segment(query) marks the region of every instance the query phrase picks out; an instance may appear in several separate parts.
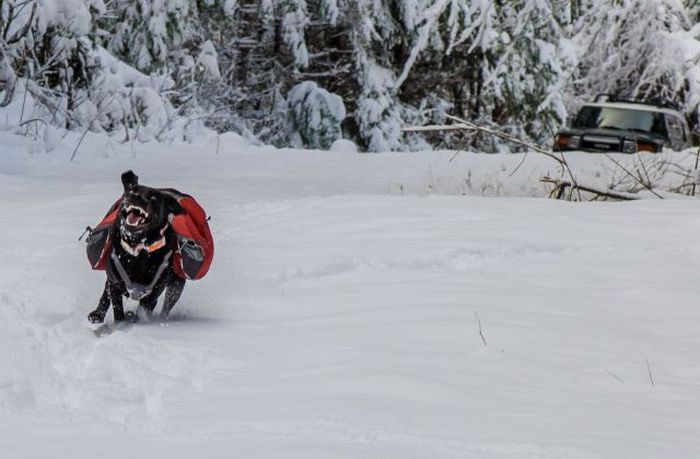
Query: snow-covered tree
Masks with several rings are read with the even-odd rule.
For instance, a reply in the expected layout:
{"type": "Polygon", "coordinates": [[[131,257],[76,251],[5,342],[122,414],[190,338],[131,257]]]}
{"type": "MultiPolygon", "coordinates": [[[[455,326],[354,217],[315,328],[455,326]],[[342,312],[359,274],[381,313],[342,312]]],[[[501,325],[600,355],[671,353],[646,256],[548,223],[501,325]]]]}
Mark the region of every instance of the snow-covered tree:
{"type": "Polygon", "coordinates": [[[682,104],[693,114],[700,103],[700,25],[699,0],[403,0],[0,0],[0,108],[17,101],[18,87],[31,97],[27,115],[57,126],[125,131],[128,136],[163,139],[179,116],[195,116],[219,131],[233,130],[253,140],[285,147],[300,138],[304,145],[323,148],[341,133],[367,151],[404,150],[433,146],[492,148],[492,140],[468,133],[403,134],[403,126],[444,121],[446,112],[541,142],[548,142],[549,126],[556,127],[577,102],[601,92],[682,104]]]}
{"type": "Polygon", "coordinates": [[[308,66],[309,60],[309,55],[304,35],[306,26],[309,23],[306,0],[283,0],[283,7],[282,29],[284,41],[290,48],[294,57],[294,65],[301,68],[308,66]]]}
{"type": "Polygon", "coordinates": [[[198,37],[197,6],[195,0],[169,0],[165,1],[143,0],[115,0],[110,3],[110,14],[102,17],[101,25],[109,33],[105,38],[105,46],[110,52],[135,66],[139,71],[150,72],[167,71],[171,60],[176,58],[195,42],[203,41],[198,37]]]}
{"type": "Polygon", "coordinates": [[[85,0],[19,1],[7,0],[0,3],[0,34],[4,37],[0,43],[0,82],[4,91],[3,106],[18,100],[17,85],[23,86],[19,124],[29,119],[58,127],[116,131],[133,128],[143,140],[159,138],[171,124],[175,111],[166,94],[175,86],[167,74],[149,75],[140,72],[99,45],[109,33],[99,25],[114,11],[108,9],[102,0],[85,0]]]}
{"type": "Polygon", "coordinates": [[[290,125],[292,132],[292,138],[299,137],[299,142],[293,142],[295,146],[328,150],[333,143],[342,137],[341,124],[346,115],[346,111],[342,98],[325,90],[312,81],[305,81],[293,87],[289,92],[288,96],[290,119],[290,125]]]}
{"type": "Polygon", "coordinates": [[[549,0],[515,0],[505,3],[497,9],[498,35],[489,48],[489,66],[485,69],[484,94],[487,100],[490,121],[520,135],[544,142],[552,138],[547,125],[557,125],[565,121],[566,113],[562,93],[574,63],[573,56],[567,56],[563,43],[565,35],[555,13],[553,2],[549,0]]]}
{"type": "Polygon", "coordinates": [[[369,60],[364,63],[362,74],[365,78],[362,85],[363,90],[357,103],[357,112],[356,116],[360,130],[360,134],[365,143],[368,150],[376,152],[398,150],[403,149],[401,128],[403,124],[399,107],[392,93],[395,81],[392,71],[369,60]]]}
{"type": "Polygon", "coordinates": [[[575,40],[584,51],[581,57],[574,92],[582,97],[589,98],[602,93],[615,94],[630,98],[653,100],[666,103],[679,102],[678,97],[684,83],[684,60],[670,35],[685,30],[689,27],[689,19],[681,2],[676,0],[594,0],[585,14],[581,16],[576,26],[575,40]]]}

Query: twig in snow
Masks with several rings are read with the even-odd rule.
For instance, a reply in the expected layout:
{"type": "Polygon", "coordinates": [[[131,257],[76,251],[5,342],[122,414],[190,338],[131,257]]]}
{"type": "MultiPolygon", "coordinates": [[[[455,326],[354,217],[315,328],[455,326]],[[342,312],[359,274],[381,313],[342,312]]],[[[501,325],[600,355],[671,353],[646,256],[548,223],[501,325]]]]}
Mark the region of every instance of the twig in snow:
{"type": "MultiPolygon", "coordinates": [[[[639,151],[635,154],[639,162],[647,184],[651,187],[652,181],[649,173],[643,160],[639,151]]],[[[641,172],[640,175],[641,177],[641,172]]]]}
{"type": "Polygon", "coordinates": [[[695,196],[698,177],[697,176],[700,159],[700,146],[699,146],[696,152],[695,164],[694,168],[695,172],[695,177],[693,178],[693,182],[691,196],[695,196]]]}
{"type": "Polygon", "coordinates": [[[512,177],[520,168],[524,163],[527,158],[529,152],[527,151],[526,151],[523,156],[523,157],[519,163],[508,175],[508,177],[512,177]]]}
{"type": "MultiPolygon", "coordinates": [[[[23,118],[25,110],[26,103],[28,90],[28,86],[29,85],[25,84],[23,98],[20,115],[20,125],[23,120],[23,118]]],[[[26,56],[26,52],[25,50],[24,56],[24,60],[23,65],[26,65],[26,60],[27,62],[26,56]]]]}
{"type": "MultiPolygon", "coordinates": [[[[80,147],[90,128],[95,121],[100,117],[105,114],[105,113],[110,113],[114,111],[118,111],[119,109],[108,112],[103,108],[103,110],[101,110],[88,122],[86,127],[80,138],[78,143],[75,148],[72,155],[71,154],[70,162],[73,161],[80,147]]],[[[112,104],[114,97],[113,95],[108,103],[105,108],[112,104]]]]}
{"type": "Polygon", "coordinates": [[[626,168],[618,161],[611,157],[608,153],[604,153],[604,156],[610,160],[623,170],[626,174],[632,178],[639,184],[652,193],[660,199],[665,199],[661,195],[654,191],[652,187],[649,184],[645,183],[632,173],[626,168]]]}
{"type": "Polygon", "coordinates": [[[132,155],[132,158],[136,158],[135,142],[138,135],[141,124],[139,124],[141,123],[137,124],[135,132],[133,138],[131,139],[130,146],[131,151],[132,155]]]}
{"type": "Polygon", "coordinates": [[[581,191],[591,193],[599,197],[604,197],[619,200],[636,200],[640,198],[632,194],[627,194],[610,191],[606,191],[593,188],[563,180],[559,180],[548,177],[543,177],[539,180],[544,183],[555,185],[549,196],[556,199],[561,199],[563,198],[567,188],[570,188],[572,192],[576,191],[580,194],[581,191]]]}
{"type": "Polygon", "coordinates": [[[655,383],[650,366],[649,360],[647,359],[646,358],[646,363],[648,371],[648,375],[652,386],[655,386],[655,383]]]}
{"type": "Polygon", "coordinates": [[[71,162],[73,161],[81,145],[89,130],[89,127],[85,129],[80,138],[71,156],[70,161],[71,162]]]}
{"type": "Polygon", "coordinates": [[[623,383],[625,383],[625,381],[620,377],[611,371],[606,368],[603,369],[609,374],[609,375],[613,377],[619,381],[623,383]]]}
{"type": "Polygon", "coordinates": [[[457,150],[454,154],[449,160],[448,162],[453,162],[453,160],[457,157],[459,153],[463,152],[463,150],[457,150]]]}
{"type": "Polygon", "coordinates": [[[476,312],[474,313],[478,327],[478,331],[484,346],[485,347],[487,347],[487,343],[485,337],[483,333],[482,325],[479,317],[478,312],[474,311],[476,312]]]}

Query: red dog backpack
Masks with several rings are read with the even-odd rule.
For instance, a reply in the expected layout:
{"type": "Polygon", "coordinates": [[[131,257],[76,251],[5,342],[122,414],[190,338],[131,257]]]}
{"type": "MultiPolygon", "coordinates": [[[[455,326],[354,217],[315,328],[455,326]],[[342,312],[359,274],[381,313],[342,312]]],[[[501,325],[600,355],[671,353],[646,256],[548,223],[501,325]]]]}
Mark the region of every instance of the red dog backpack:
{"type": "MultiPolygon", "coordinates": [[[[161,189],[160,191],[174,197],[183,209],[184,213],[174,216],[171,225],[177,237],[178,248],[171,260],[171,264],[174,271],[181,279],[196,280],[205,276],[213,260],[214,250],[213,238],[208,225],[206,213],[193,197],[173,189],[161,189]]],[[[105,270],[112,246],[111,236],[108,231],[117,218],[122,199],[120,197],[110,208],[105,216],[95,228],[91,230],[87,240],[86,252],[91,268],[97,270],[105,270]]]]}

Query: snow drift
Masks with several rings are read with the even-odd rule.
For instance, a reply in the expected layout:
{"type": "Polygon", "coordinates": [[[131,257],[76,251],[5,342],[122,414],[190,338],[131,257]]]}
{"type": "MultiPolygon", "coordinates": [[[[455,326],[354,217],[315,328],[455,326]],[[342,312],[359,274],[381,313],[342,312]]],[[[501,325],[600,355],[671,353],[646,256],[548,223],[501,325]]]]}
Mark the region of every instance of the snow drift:
{"type": "MultiPolygon", "coordinates": [[[[522,156],[460,154],[450,163],[453,152],[373,155],[256,148],[230,135],[201,145],[124,145],[103,137],[87,137],[73,163],[68,162],[78,138],[71,137],[51,153],[27,153],[35,141],[1,133],[4,152],[0,164],[0,260],[0,347],[0,449],[10,457],[150,456],[320,457],[636,458],[693,457],[699,449],[700,408],[697,354],[700,311],[696,306],[700,249],[694,241],[700,221],[695,200],[646,200],[630,203],[576,203],[518,197],[543,195],[539,175],[551,165],[533,155],[509,178],[522,156]],[[104,277],[86,267],[79,232],[99,215],[120,190],[119,174],[125,169],[135,169],[145,185],[185,187],[208,209],[218,252],[208,277],[187,287],[170,323],[144,323],[96,336],[85,317],[97,301],[104,277]]],[[[601,158],[571,155],[572,162],[591,166],[601,158]]]]}

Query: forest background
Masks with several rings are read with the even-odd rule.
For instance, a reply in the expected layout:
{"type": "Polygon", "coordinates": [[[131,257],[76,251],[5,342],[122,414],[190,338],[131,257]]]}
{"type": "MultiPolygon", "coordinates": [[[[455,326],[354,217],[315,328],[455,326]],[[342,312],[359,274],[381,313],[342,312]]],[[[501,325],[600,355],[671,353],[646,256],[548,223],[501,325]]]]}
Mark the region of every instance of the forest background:
{"type": "Polygon", "coordinates": [[[405,133],[402,127],[444,123],[446,113],[544,145],[551,145],[552,134],[583,103],[602,93],[672,105],[684,112],[693,127],[697,126],[700,91],[700,0],[223,0],[0,0],[0,122],[25,134],[50,139],[68,130],[105,131],[126,141],[155,141],[189,140],[203,129],[239,133],[252,143],[328,150],[338,139],[352,140],[360,151],[409,151],[439,148],[456,148],[490,152],[514,151],[514,147],[474,132],[405,133]]]}

